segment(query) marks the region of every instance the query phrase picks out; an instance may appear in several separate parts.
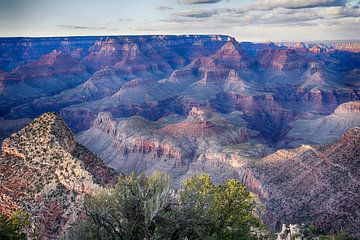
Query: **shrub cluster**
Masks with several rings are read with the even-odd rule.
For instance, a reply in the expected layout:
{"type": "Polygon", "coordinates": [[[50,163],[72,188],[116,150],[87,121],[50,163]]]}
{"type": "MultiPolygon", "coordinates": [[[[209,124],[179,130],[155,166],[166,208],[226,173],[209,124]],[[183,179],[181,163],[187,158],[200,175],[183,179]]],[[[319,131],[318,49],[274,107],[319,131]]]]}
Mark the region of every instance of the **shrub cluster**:
{"type": "Polygon", "coordinates": [[[251,232],[254,228],[258,229],[261,225],[260,221],[253,214],[255,203],[253,198],[242,183],[234,179],[230,179],[220,185],[213,184],[209,176],[205,175],[197,176],[185,181],[182,190],[174,191],[170,189],[170,180],[168,176],[157,173],[148,177],[143,175],[137,176],[133,174],[129,176],[122,177],[113,189],[105,189],[94,196],[87,196],[85,201],[86,217],[76,222],[67,234],[66,239],[123,239],[130,240],[175,239],[259,239],[251,232]]]}

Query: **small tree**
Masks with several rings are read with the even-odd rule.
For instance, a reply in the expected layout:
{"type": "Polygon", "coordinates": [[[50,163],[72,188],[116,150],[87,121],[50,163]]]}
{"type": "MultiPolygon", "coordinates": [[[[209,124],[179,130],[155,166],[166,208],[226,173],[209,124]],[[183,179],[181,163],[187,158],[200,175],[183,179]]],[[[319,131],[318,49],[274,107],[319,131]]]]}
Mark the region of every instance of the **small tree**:
{"type": "Polygon", "coordinates": [[[243,184],[236,180],[230,179],[218,186],[214,185],[208,175],[200,175],[192,178],[184,182],[184,188],[180,193],[179,204],[176,208],[176,212],[174,220],[173,233],[170,239],[256,239],[251,231],[251,227],[260,227],[260,221],[254,217],[253,212],[255,205],[252,197],[243,184]]]}
{"type": "Polygon", "coordinates": [[[106,189],[101,191],[94,196],[87,196],[85,202],[85,206],[87,217],[76,224],[68,234],[68,239],[124,239],[128,240],[149,239],[156,239],[156,228],[157,224],[161,219],[162,214],[168,206],[169,202],[170,180],[168,176],[157,173],[148,177],[143,175],[137,176],[134,174],[121,178],[114,189],[106,189]]]}

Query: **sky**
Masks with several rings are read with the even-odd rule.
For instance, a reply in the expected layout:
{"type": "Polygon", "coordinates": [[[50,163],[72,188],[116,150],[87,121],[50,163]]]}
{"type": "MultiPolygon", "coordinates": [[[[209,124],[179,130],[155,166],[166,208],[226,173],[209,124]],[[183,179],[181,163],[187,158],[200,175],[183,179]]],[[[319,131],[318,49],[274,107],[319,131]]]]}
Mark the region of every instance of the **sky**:
{"type": "Polygon", "coordinates": [[[360,0],[0,0],[0,37],[26,36],[30,37],[51,36],[78,36],[101,35],[130,35],[181,34],[223,34],[232,36],[241,41],[292,41],[341,40],[360,39],[360,0]]]}

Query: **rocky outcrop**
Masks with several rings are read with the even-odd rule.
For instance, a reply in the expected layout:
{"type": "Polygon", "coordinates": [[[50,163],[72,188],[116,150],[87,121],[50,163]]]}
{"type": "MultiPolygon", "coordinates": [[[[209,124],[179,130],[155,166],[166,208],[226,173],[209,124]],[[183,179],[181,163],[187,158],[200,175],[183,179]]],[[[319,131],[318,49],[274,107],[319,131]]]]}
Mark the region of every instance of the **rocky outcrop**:
{"type": "Polygon", "coordinates": [[[77,50],[80,57],[86,54],[88,48],[94,44],[96,40],[102,39],[104,37],[49,37],[45,38],[2,38],[0,41],[0,68],[5,70],[10,71],[15,68],[19,65],[22,65],[27,62],[39,60],[42,56],[51,52],[54,50],[63,52],[67,54],[69,53],[73,55],[77,50]]]}
{"type": "Polygon", "coordinates": [[[76,87],[63,92],[59,94],[53,96],[36,99],[29,103],[23,104],[19,106],[13,108],[9,115],[18,117],[25,116],[36,116],[45,112],[50,111],[58,111],[63,108],[72,105],[79,104],[100,99],[106,96],[111,95],[117,92],[126,81],[120,76],[118,72],[108,68],[102,69],[94,73],[88,80],[76,87]]]}
{"type": "Polygon", "coordinates": [[[261,51],[260,51],[258,55],[258,61],[260,66],[264,68],[273,68],[279,70],[289,70],[300,69],[305,67],[307,62],[306,59],[298,54],[297,53],[294,49],[265,49],[261,51]]]}
{"type": "Polygon", "coordinates": [[[342,51],[346,51],[350,52],[359,53],[360,51],[360,43],[358,42],[337,42],[339,43],[334,43],[330,44],[335,50],[342,51]]]}
{"type": "Polygon", "coordinates": [[[312,47],[309,49],[309,53],[310,52],[314,54],[319,54],[323,52],[324,52],[324,48],[323,50],[319,45],[318,47],[317,45],[312,47]]]}
{"type": "Polygon", "coordinates": [[[360,113],[360,101],[354,101],[346,103],[340,105],[335,109],[334,113],[337,114],[350,114],[359,115],[360,113]]]}
{"type": "Polygon", "coordinates": [[[63,52],[54,50],[51,53],[44,55],[37,61],[30,62],[24,66],[20,66],[11,72],[7,74],[3,75],[3,81],[19,81],[31,79],[36,78],[48,78],[54,75],[61,74],[76,74],[80,75],[85,73],[85,69],[83,65],[81,65],[79,61],[73,58],[68,54],[64,54],[63,52]]]}
{"type": "Polygon", "coordinates": [[[206,43],[213,47],[217,48],[229,38],[225,36],[195,36],[186,37],[182,36],[147,36],[109,37],[102,41],[97,41],[94,46],[90,50],[90,54],[84,60],[88,67],[94,70],[107,66],[115,68],[129,74],[135,74],[140,73],[142,74],[153,73],[157,74],[168,73],[175,68],[183,65],[193,57],[192,55],[200,55],[205,50],[208,54],[208,51],[213,51],[209,48],[205,49],[201,49],[202,43],[206,43]],[[183,47],[188,47],[190,51],[184,54],[176,50],[183,47]]]}
{"type": "MultiPolygon", "coordinates": [[[[174,115],[154,121],[149,121],[141,117],[136,117],[120,120],[116,120],[108,113],[100,113],[94,122],[93,127],[86,131],[79,134],[77,138],[79,142],[87,146],[93,151],[103,158],[108,165],[122,172],[132,172],[132,171],[148,173],[157,170],[165,171],[170,174],[175,178],[183,177],[192,165],[204,158],[209,159],[213,156],[222,156],[221,159],[226,159],[227,145],[230,148],[234,145],[244,144],[251,139],[256,142],[257,133],[246,128],[247,124],[241,117],[240,112],[235,112],[231,114],[221,115],[215,113],[210,109],[194,107],[189,113],[188,117],[185,119],[178,115],[174,115]]],[[[234,166],[239,166],[234,160],[234,166]]]]}
{"type": "Polygon", "coordinates": [[[360,223],[359,212],[354,209],[359,209],[360,195],[359,189],[360,185],[360,180],[359,169],[360,165],[359,152],[360,128],[356,127],[348,130],[337,140],[327,145],[323,145],[319,147],[312,147],[307,145],[291,150],[281,150],[264,158],[253,166],[254,174],[268,194],[265,201],[267,213],[264,219],[269,224],[275,226],[283,223],[312,224],[327,232],[333,232],[343,230],[359,236],[360,223]]]}
{"type": "Polygon", "coordinates": [[[19,66],[11,71],[1,75],[0,80],[2,88],[0,98],[0,102],[4,102],[4,104],[0,104],[0,112],[8,113],[9,118],[23,118],[30,117],[32,118],[39,114],[44,112],[43,108],[40,112],[35,110],[33,114],[31,111],[19,111],[20,109],[11,109],[14,105],[18,105],[31,102],[35,98],[56,94],[65,89],[74,87],[82,83],[87,79],[89,75],[84,66],[78,60],[73,58],[68,54],[55,50],[50,53],[42,56],[39,60],[30,62],[24,65],[19,66]]]}
{"type": "MultiPolygon", "coordinates": [[[[358,176],[359,128],[353,128],[349,130],[339,139],[330,144],[317,147],[306,145],[291,150],[279,150],[271,154],[271,150],[259,140],[258,135],[247,128],[243,113],[218,114],[207,108],[194,107],[190,111],[188,117],[184,119],[177,115],[169,116],[154,122],[139,117],[117,120],[108,113],[101,113],[97,118],[93,127],[78,135],[78,140],[101,156],[107,164],[123,172],[142,172],[147,174],[157,170],[169,173],[174,179],[175,187],[185,179],[204,172],[211,175],[215,182],[221,182],[228,178],[238,178],[253,192],[259,196],[267,211],[263,217],[265,222],[275,228],[284,224],[303,224],[314,225],[327,232],[335,232],[343,229],[353,234],[359,234],[356,230],[359,226],[357,212],[351,209],[358,209],[360,176],[358,176]]],[[[338,112],[342,109],[354,109],[348,105],[357,105],[348,103],[347,107],[340,106],[338,112]]]]}
{"type": "MultiPolygon", "coordinates": [[[[353,41],[335,41],[313,42],[307,42],[301,43],[303,47],[304,48],[309,49],[309,51],[316,54],[324,52],[330,52],[339,51],[344,52],[359,53],[360,51],[360,42],[355,40],[353,41]]],[[[292,48],[296,48],[296,46],[300,43],[292,42],[288,42],[284,43],[280,43],[277,45],[282,46],[284,46],[292,48]]]]}
{"type": "Polygon", "coordinates": [[[241,50],[240,44],[233,39],[233,40],[229,41],[223,45],[221,49],[219,50],[213,55],[211,57],[216,64],[221,65],[228,69],[241,69],[250,67],[254,62],[254,60],[247,56],[246,52],[242,49],[241,50]]]}
{"type": "Polygon", "coordinates": [[[22,209],[31,215],[30,221],[37,239],[56,239],[60,237],[82,210],[83,198],[85,194],[91,194],[103,185],[114,182],[116,176],[114,171],[104,165],[102,161],[76,142],[71,132],[59,115],[51,113],[46,113],[36,119],[24,128],[3,141],[0,159],[0,209],[2,214],[9,214],[12,209],[22,209]]]}
{"type": "Polygon", "coordinates": [[[292,128],[287,134],[284,139],[285,145],[287,146],[296,147],[302,144],[313,145],[317,145],[331,142],[341,136],[347,130],[354,127],[360,126],[360,112],[359,110],[360,102],[358,101],[341,104],[337,107],[333,113],[327,116],[309,116],[309,119],[299,119],[289,124],[292,128]]]}

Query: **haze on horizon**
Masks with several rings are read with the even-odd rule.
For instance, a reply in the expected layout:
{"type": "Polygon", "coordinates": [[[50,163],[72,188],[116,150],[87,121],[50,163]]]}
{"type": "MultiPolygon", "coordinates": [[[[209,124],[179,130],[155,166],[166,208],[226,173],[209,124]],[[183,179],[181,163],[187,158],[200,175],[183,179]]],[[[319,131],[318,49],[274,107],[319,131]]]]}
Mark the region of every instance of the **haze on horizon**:
{"type": "Polygon", "coordinates": [[[360,39],[360,0],[354,0],[136,0],[106,0],[102,1],[94,0],[0,0],[0,37],[26,36],[30,37],[49,36],[74,36],[107,35],[200,34],[224,34],[233,36],[239,40],[258,41],[294,41],[360,39]]]}

